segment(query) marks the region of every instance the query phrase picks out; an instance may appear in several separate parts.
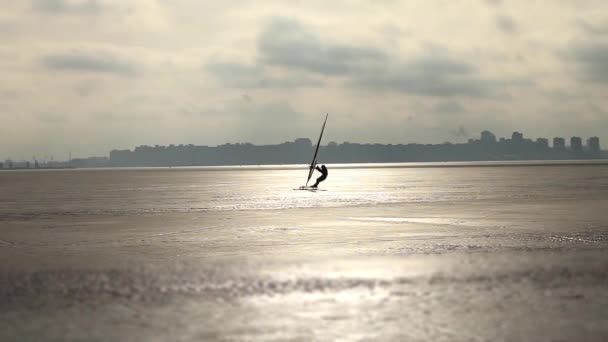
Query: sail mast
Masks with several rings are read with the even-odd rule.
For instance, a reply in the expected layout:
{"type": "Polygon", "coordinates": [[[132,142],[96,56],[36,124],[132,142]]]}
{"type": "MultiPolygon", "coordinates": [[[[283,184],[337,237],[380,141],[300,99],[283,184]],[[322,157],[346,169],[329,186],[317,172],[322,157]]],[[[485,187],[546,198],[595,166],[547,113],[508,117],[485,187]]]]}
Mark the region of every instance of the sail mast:
{"type": "Polygon", "coordinates": [[[325,126],[328,118],[328,113],[327,113],[323,124],[322,127],[321,131],[312,160],[310,166],[308,177],[306,183],[306,187],[311,178],[315,168],[316,164],[317,157],[320,146],[321,141],[324,131],[325,126]]]}

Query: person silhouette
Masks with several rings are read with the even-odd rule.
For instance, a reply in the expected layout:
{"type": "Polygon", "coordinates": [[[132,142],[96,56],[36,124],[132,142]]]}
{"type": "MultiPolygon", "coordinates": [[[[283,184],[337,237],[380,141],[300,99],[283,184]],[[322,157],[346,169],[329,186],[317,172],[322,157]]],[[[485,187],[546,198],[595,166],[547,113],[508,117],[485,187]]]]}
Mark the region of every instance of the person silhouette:
{"type": "Polygon", "coordinates": [[[321,172],[322,176],[318,177],[314,185],[312,185],[312,188],[317,188],[320,182],[324,181],[327,177],[328,175],[328,171],[325,165],[321,165],[321,167],[317,166],[316,165],[316,170],[320,172],[321,172]]]}

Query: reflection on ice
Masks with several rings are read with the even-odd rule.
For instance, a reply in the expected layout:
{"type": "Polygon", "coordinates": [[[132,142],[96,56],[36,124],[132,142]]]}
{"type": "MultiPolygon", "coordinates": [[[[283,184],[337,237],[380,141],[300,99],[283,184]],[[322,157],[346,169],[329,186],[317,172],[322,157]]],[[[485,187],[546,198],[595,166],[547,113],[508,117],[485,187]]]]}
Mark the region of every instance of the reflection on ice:
{"type": "Polygon", "coordinates": [[[380,222],[393,223],[420,223],[424,224],[445,225],[455,225],[462,224],[466,221],[460,219],[442,218],[416,217],[400,218],[402,217],[349,217],[348,219],[356,221],[380,222]]]}

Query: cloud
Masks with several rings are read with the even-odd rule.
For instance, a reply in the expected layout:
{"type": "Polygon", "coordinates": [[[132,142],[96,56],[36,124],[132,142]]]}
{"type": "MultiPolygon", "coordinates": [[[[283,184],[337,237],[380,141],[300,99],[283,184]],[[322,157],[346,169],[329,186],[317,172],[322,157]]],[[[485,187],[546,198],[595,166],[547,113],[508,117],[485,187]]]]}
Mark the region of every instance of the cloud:
{"type": "Polygon", "coordinates": [[[493,6],[498,6],[502,4],[502,0],[484,0],[485,2],[486,3],[493,6]]]}
{"type": "Polygon", "coordinates": [[[89,115],[94,121],[117,123],[134,122],[140,124],[147,122],[150,122],[150,120],[158,120],[158,116],[154,114],[137,112],[129,111],[131,112],[120,111],[116,112],[104,111],[100,111],[98,112],[94,112],[89,115]]]}
{"type": "Polygon", "coordinates": [[[600,36],[604,37],[604,36],[608,35],[608,23],[603,23],[599,24],[595,23],[591,23],[582,19],[580,19],[576,21],[577,26],[581,29],[586,33],[590,35],[596,36],[600,36]]]}
{"type": "Polygon", "coordinates": [[[112,56],[99,54],[95,55],[77,54],[51,54],[41,58],[40,63],[46,68],[50,70],[61,71],[88,72],[116,74],[126,76],[132,76],[138,74],[139,69],[134,63],[112,56]]]}
{"type": "Polygon", "coordinates": [[[448,58],[430,56],[403,63],[394,69],[388,69],[355,77],[352,83],[354,86],[379,90],[389,90],[427,96],[459,96],[482,97],[488,96],[494,87],[498,85],[498,82],[486,80],[479,77],[476,68],[470,64],[448,58]]]}
{"type": "Polygon", "coordinates": [[[443,101],[437,104],[434,108],[434,112],[442,114],[457,114],[466,112],[466,110],[464,106],[459,102],[453,100],[449,100],[447,101],[443,101]]]}
{"type": "MultiPolygon", "coordinates": [[[[199,117],[208,122],[221,123],[223,128],[215,133],[222,136],[237,136],[244,141],[259,143],[274,143],[284,141],[291,141],[295,137],[306,135],[313,131],[307,116],[296,110],[288,101],[257,101],[249,97],[241,96],[237,98],[223,101],[214,106],[184,108],[182,114],[188,117],[199,117]]],[[[217,141],[226,142],[227,137],[222,137],[217,141]]],[[[313,126],[316,132],[317,121],[313,126]]]]}
{"type": "MultiPolygon", "coordinates": [[[[378,91],[393,91],[417,95],[446,97],[453,96],[484,97],[492,96],[506,87],[525,83],[517,80],[495,80],[484,78],[473,64],[455,59],[445,47],[434,44],[427,44],[428,55],[403,61],[375,47],[346,44],[324,40],[311,29],[296,21],[292,20],[275,18],[262,31],[258,38],[258,49],[259,59],[263,66],[285,69],[292,72],[304,72],[327,77],[339,77],[345,79],[346,85],[354,88],[378,91]]],[[[226,74],[235,74],[240,71],[241,75],[252,74],[253,70],[229,70],[226,74]]]]}
{"type": "Polygon", "coordinates": [[[93,93],[97,90],[99,85],[93,80],[86,80],[79,82],[73,86],[74,91],[81,97],[85,97],[93,93]]]}
{"type": "Polygon", "coordinates": [[[183,114],[206,117],[213,116],[232,117],[236,119],[244,117],[251,118],[260,115],[273,119],[277,119],[281,117],[286,117],[290,119],[299,115],[288,102],[282,101],[258,102],[246,94],[239,97],[226,100],[220,102],[214,106],[199,107],[194,105],[189,108],[184,108],[183,114]]]}
{"type": "Polygon", "coordinates": [[[281,19],[274,19],[262,32],[258,38],[258,47],[259,57],[262,64],[298,70],[325,75],[344,75],[363,69],[370,65],[375,65],[386,61],[387,57],[381,50],[368,47],[335,43],[324,41],[314,32],[295,20],[281,19]]]}
{"type": "Polygon", "coordinates": [[[519,30],[518,26],[514,19],[511,17],[502,15],[497,17],[497,22],[496,22],[498,29],[504,33],[510,34],[514,34],[518,32],[519,30]]]}
{"type": "Polygon", "coordinates": [[[0,100],[10,100],[17,99],[19,96],[19,92],[15,91],[17,90],[9,89],[11,90],[0,90],[0,100]]]}
{"type": "Polygon", "coordinates": [[[82,14],[89,14],[93,15],[98,14],[108,9],[108,5],[96,0],[78,0],[74,1],[64,0],[32,0],[32,8],[34,11],[51,14],[75,13],[82,14]]]}
{"type": "Polygon", "coordinates": [[[69,116],[65,114],[61,113],[51,112],[41,112],[35,114],[35,118],[39,121],[48,124],[63,124],[69,121],[69,116]]]}
{"type": "Polygon", "coordinates": [[[323,85],[323,81],[304,75],[299,75],[288,77],[273,76],[266,70],[263,67],[237,63],[225,62],[211,62],[206,65],[205,69],[222,82],[225,86],[241,88],[292,88],[323,85]]]}
{"type": "Polygon", "coordinates": [[[608,43],[584,43],[582,44],[572,45],[567,52],[560,54],[566,59],[575,62],[578,67],[583,79],[592,82],[608,84],[608,43]]]}
{"type": "Polygon", "coordinates": [[[17,23],[16,21],[4,19],[0,18],[0,34],[9,34],[14,33],[17,27],[17,23]]]}

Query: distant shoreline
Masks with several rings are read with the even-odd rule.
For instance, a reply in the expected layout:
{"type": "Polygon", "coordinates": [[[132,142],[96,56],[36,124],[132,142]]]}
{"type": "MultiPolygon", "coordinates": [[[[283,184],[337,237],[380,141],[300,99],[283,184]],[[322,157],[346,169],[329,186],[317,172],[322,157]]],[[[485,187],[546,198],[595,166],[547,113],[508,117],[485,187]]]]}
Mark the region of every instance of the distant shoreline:
{"type": "MultiPolygon", "coordinates": [[[[530,160],[508,161],[471,161],[437,162],[413,162],[391,163],[324,163],[331,169],[402,168],[455,168],[478,167],[545,167],[568,166],[608,166],[608,159],[600,160],[530,160]]],[[[189,170],[222,171],[287,170],[307,169],[309,165],[305,164],[280,164],[276,165],[228,165],[206,166],[127,166],[123,167],[119,166],[106,167],[60,168],[28,168],[0,169],[0,172],[4,171],[8,172],[23,171],[29,172],[44,171],[87,171],[122,170],[126,171],[133,170],[172,170],[179,171],[189,170]]]]}

